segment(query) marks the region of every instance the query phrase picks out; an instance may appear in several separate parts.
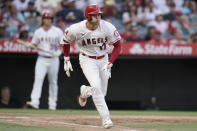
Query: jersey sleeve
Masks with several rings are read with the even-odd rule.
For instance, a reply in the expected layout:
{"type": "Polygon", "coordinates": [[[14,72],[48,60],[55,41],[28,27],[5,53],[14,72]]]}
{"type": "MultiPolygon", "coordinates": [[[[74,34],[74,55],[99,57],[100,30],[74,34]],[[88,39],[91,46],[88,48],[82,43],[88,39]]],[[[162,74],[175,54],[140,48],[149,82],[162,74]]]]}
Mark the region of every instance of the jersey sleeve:
{"type": "Polygon", "coordinates": [[[72,27],[70,27],[65,30],[60,42],[60,44],[69,44],[77,39],[76,38],[73,28],[72,30],[72,27]]]}
{"type": "Polygon", "coordinates": [[[108,30],[107,31],[109,42],[113,43],[112,44],[116,42],[121,39],[121,37],[119,33],[115,27],[115,26],[110,23],[108,23],[108,29],[107,27],[108,30]]]}
{"type": "Polygon", "coordinates": [[[39,33],[40,32],[36,31],[35,32],[32,39],[31,43],[35,45],[38,45],[39,43],[39,33]]]}

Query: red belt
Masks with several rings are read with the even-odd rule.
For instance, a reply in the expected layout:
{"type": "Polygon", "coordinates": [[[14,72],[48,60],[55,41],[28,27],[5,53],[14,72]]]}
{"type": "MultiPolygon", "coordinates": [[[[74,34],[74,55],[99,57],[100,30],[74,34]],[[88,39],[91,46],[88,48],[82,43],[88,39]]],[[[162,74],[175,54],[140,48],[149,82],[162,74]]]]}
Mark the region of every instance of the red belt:
{"type": "Polygon", "coordinates": [[[83,53],[81,54],[84,56],[86,56],[90,58],[98,60],[96,59],[103,59],[101,58],[105,57],[105,55],[99,56],[89,56],[83,53]]]}

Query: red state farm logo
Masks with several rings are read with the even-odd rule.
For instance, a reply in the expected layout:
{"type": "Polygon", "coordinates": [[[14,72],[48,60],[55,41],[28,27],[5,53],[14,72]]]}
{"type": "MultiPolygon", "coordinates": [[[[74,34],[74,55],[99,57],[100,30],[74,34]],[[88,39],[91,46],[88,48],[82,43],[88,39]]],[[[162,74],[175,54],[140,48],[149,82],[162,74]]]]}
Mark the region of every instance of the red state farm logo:
{"type": "Polygon", "coordinates": [[[134,44],[133,47],[131,47],[129,51],[130,51],[131,54],[143,54],[144,52],[144,50],[140,44],[134,44]]]}

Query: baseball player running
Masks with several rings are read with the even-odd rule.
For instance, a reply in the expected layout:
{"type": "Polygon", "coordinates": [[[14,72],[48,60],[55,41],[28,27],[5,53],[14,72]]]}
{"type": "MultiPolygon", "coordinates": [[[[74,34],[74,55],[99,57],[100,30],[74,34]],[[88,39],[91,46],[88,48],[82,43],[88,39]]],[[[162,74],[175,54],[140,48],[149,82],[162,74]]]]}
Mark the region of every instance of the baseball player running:
{"type": "Polygon", "coordinates": [[[49,13],[44,13],[42,16],[42,27],[38,28],[35,32],[31,43],[35,46],[39,48],[38,52],[38,56],[35,67],[35,78],[33,86],[33,89],[31,93],[31,101],[27,102],[27,104],[37,109],[39,108],[41,94],[43,82],[46,74],[48,74],[49,88],[49,96],[48,101],[49,109],[54,110],[56,110],[56,106],[58,90],[58,83],[57,85],[59,66],[59,56],[61,55],[61,51],[59,45],[59,43],[63,34],[62,30],[54,26],[52,26],[52,23],[53,15],[49,13]]]}
{"type": "Polygon", "coordinates": [[[73,71],[69,56],[70,56],[70,43],[75,41],[79,47],[80,53],[79,57],[80,65],[90,85],[91,86],[87,86],[83,85],[80,88],[80,92],[79,103],[82,107],[86,105],[87,98],[91,96],[96,107],[102,120],[102,124],[104,128],[112,128],[113,124],[110,118],[109,110],[105,101],[105,98],[107,91],[108,80],[111,76],[111,68],[115,59],[116,59],[120,52],[121,48],[120,40],[121,38],[118,32],[114,26],[110,23],[101,19],[101,11],[98,5],[88,5],[85,10],[85,14],[86,20],[80,22],[72,25],[66,29],[60,43],[63,45],[64,57],[64,69],[68,77],[70,77],[70,71],[73,71]],[[111,43],[114,47],[110,59],[108,59],[109,43],[111,43]]]}

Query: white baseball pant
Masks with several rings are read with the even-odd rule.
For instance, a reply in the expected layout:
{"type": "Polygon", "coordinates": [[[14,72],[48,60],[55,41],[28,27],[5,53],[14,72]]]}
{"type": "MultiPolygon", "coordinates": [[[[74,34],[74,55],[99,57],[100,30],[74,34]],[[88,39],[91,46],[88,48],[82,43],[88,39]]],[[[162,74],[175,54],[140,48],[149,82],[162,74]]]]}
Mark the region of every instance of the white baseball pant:
{"type": "Polygon", "coordinates": [[[93,101],[97,109],[102,120],[110,119],[110,117],[109,110],[105,101],[105,97],[107,92],[108,80],[109,79],[106,79],[105,75],[102,69],[104,65],[108,62],[108,55],[101,59],[94,59],[87,57],[89,56],[84,56],[81,54],[80,54],[79,58],[81,69],[82,67],[83,72],[87,79],[90,84],[90,86],[96,88],[95,94],[94,92],[92,96],[93,100],[93,101]]]}
{"type": "Polygon", "coordinates": [[[37,59],[35,69],[35,78],[33,86],[33,89],[31,95],[31,102],[35,105],[39,106],[43,82],[46,75],[47,74],[48,74],[49,90],[49,95],[48,102],[49,108],[54,109],[56,109],[57,96],[58,92],[58,82],[57,84],[58,79],[59,63],[59,57],[46,58],[41,56],[40,55],[37,59]]]}

